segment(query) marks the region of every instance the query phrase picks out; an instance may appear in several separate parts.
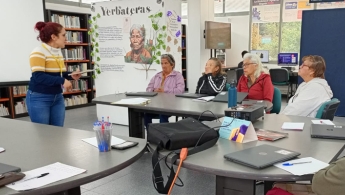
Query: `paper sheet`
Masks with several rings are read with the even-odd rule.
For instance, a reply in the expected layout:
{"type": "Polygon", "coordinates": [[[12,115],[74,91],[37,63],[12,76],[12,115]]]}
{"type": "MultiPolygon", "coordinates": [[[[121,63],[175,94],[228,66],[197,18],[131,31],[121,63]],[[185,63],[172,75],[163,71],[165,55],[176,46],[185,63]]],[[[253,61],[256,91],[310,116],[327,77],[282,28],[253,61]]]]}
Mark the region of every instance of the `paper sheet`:
{"type": "Polygon", "coordinates": [[[148,102],[149,100],[150,102],[150,99],[142,98],[129,98],[127,99],[122,99],[116,102],[112,102],[111,104],[144,104],[148,102]]]}
{"type": "Polygon", "coordinates": [[[322,169],[328,166],[329,164],[323,162],[318,160],[311,157],[305,157],[307,158],[302,158],[294,160],[284,162],[275,164],[274,166],[275,166],[291,173],[294,175],[298,175],[299,176],[309,174],[313,174],[322,169]],[[307,161],[311,161],[311,163],[300,164],[296,164],[291,166],[283,166],[283,163],[290,163],[305,162],[309,162],[307,161]]]}
{"type": "Polygon", "coordinates": [[[26,176],[22,179],[18,181],[13,184],[9,184],[5,186],[7,187],[18,191],[21,191],[33,189],[41,187],[52,183],[61,180],[86,172],[86,170],[74,167],[57,162],[58,163],[56,163],[39,168],[30,171],[24,172],[23,172],[26,176]],[[49,174],[43,177],[39,178],[34,178],[38,176],[45,173],[49,173],[49,174]],[[29,180],[26,179],[31,179],[29,180]]]}
{"type": "Polygon", "coordinates": [[[208,96],[204,97],[201,97],[196,99],[192,99],[195,101],[199,101],[206,102],[210,101],[216,97],[214,96],[208,96]]]}
{"type": "MultiPolygon", "coordinates": [[[[96,147],[98,147],[97,142],[97,141],[96,137],[91,137],[93,138],[89,138],[83,139],[81,140],[92,145],[96,147]]],[[[112,136],[111,145],[115,145],[120,144],[125,142],[125,140],[118,138],[114,136],[112,136]]]]}
{"type": "Polygon", "coordinates": [[[86,71],[82,71],[74,73],[68,74],[68,76],[79,74],[81,74],[89,72],[93,72],[95,70],[84,70],[86,71]]]}
{"type": "Polygon", "coordinates": [[[282,129],[285,130],[303,130],[304,126],[304,123],[300,123],[288,122],[284,122],[282,126],[282,129]]]}
{"type": "Polygon", "coordinates": [[[332,121],[328,120],[311,120],[313,124],[319,124],[324,125],[322,124],[327,125],[335,125],[332,121]]]}

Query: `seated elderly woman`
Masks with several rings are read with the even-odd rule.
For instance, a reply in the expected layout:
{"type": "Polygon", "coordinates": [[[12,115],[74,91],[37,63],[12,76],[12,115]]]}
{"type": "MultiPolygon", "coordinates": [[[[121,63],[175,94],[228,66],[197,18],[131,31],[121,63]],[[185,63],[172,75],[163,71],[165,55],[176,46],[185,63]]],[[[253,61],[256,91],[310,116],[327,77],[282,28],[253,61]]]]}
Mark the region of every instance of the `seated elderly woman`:
{"type": "Polygon", "coordinates": [[[197,85],[196,93],[199,94],[206,94],[211,96],[215,96],[216,95],[222,91],[225,90],[226,80],[225,74],[222,70],[221,63],[219,59],[215,58],[212,58],[207,61],[204,74],[200,77],[198,82],[197,85]]]}
{"type": "Polygon", "coordinates": [[[262,64],[259,57],[255,54],[248,53],[244,55],[243,66],[243,73],[244,73],[239,80],[237,88],[238,93],[239,92],[248,92],[247,99],[259,100],[263,100],[267,101],[272,102],[273,98],[274,88],[269,74],[264,73],[263,69],[262,64]]]}
{"type": "MultiPolygon", "coordinates": [[[[151,92],[158,92],[176,94],[182,94],[185,90],[185,85],[183,75],[179,72],[174,70],[175,65],[175,61],[173,56],[169,54],[163,54],[161,57],[161,61],[162,71],[157,73],[150,81],[146,90],[146,91],[151,92]]],[[[165,122],[169,122],[168,119],[171,116],[152,114],[145,114],[144,119],[145,127],[147,128],[148,123],[152,123],[152,119],[156,117],[159,117],[161,123],[165,122]]]]}
{"type": "Polygon", "coordinates": [[[280,114],[291,115],[304,116],[311,117],[315,117],[320,106],[325,102],[330,100],[333,96],[332,90],[325,79],[324,72],[325,74],[326,67],[324,59],[320,56],[314,55],[309,55],[302,58],[303,63],[300,67],[298,74],[305,81],[300,84],[294,96],[290,98],[289,102],[285,109],[280,114]]]}

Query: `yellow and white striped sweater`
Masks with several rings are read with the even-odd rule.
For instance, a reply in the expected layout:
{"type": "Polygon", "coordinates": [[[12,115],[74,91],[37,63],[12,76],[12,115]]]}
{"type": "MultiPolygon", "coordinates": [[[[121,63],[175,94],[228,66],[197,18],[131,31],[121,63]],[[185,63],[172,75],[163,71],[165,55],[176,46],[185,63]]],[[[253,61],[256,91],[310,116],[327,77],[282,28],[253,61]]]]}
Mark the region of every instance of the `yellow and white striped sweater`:
{"type": "Polygon", "coordinates": [[[62,92],[61,86],[64,82],[65,78],[68,78],[66,70],[64,63],[62,54],[61,49],[55,48],[43,43],[38,47],[37,47],[31,52],[30,57],[30,64],[32,72],[32,76],[30,80],[29,89],[34,92],[49,94],[57,94],[62,92]]]}

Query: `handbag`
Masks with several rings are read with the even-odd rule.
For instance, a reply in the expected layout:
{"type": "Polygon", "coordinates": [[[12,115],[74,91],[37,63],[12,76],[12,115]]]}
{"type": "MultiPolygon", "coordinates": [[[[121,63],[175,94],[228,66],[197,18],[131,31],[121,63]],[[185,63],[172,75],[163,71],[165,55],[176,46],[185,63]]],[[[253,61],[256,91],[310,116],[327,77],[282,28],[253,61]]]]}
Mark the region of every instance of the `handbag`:
{"type": "Polygon", "coordinates": [[[211,128],[197,120],[193,118],[187,118],[174,123],[165,123],[149,124],[148,129],[148,141],[152,144],[156,144],[157,146],[152,156],[153,176],[153,183],[157,191],[162,194],[167,194],[171,185],[173,185],[173,181],[175,177],[175,172],[173,166],[169,167],[170,173],[166,185],[164,185],[164,181],[159,163],[162,159],[161,157],[159,161],[159,151],[164,149],[169,150],[174,150],[170,153],[176,153],[171,159],[171,163],[174,164],[180,157],[180,152],[182,148],[190,148],[188,151],[188,156],[207,149],[212,147],[217,143],[219,136],[219,132],[211,128]]]}
{"type": "Polygon", "coordinates": [[[18,181],[25,177],[25,174],[20,172],[7,172],[9,173],[5,173],[1,175],[0,176],[0,187],[4,186],[11,183],[18,181]]]}

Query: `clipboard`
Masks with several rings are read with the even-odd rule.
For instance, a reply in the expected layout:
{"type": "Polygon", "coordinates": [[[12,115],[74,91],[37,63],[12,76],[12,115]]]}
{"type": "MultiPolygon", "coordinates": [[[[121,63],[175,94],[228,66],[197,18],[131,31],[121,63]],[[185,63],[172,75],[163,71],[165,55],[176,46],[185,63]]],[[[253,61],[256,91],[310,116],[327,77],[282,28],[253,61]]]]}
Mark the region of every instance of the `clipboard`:
{"type": "Polygon", "coordinates": [[[93,72],[95,70],[90,69],[89,70],[81,71],[77,73],[73,73],[67,75],[69,76],[79,74],[81,74],[89,72],[93,72]]]}

